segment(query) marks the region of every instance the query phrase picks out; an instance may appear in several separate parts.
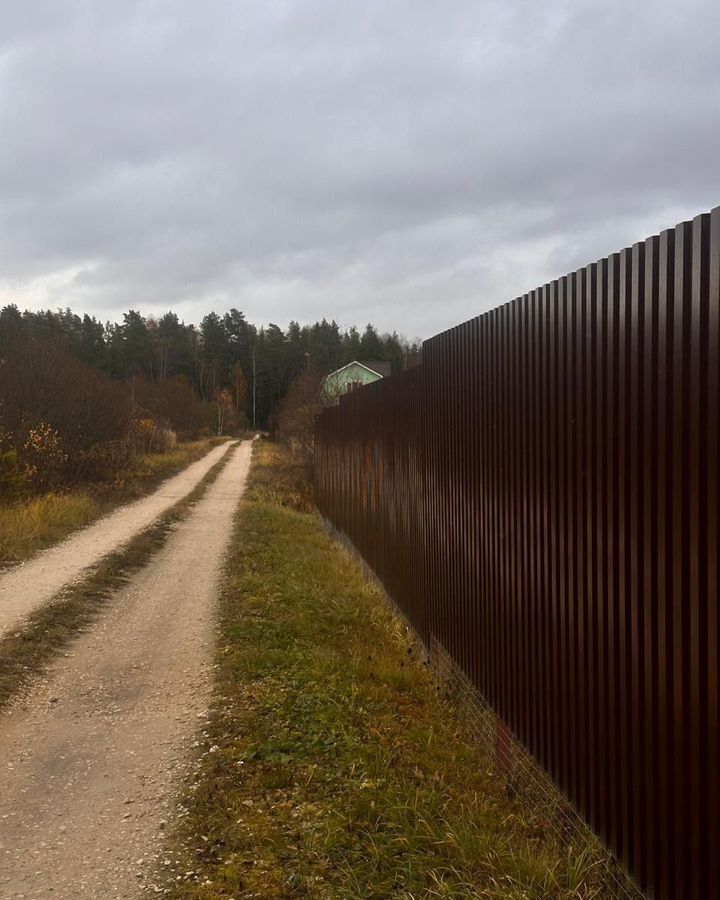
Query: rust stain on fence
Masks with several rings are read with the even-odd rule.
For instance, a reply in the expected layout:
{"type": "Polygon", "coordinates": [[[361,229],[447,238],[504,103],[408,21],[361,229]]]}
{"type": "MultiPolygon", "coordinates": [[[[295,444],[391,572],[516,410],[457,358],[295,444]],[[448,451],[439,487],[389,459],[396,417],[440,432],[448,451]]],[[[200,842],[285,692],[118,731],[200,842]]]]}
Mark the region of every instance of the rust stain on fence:
{"type": "Polygon", "coordinates": [[[422,366],[356,390],[319,416],[316,429],[316,486],[318,507],[356,547],[425,643],[438,642],[649,894],[664,900],[720,898],[720,789],[718,619],[718,444],[720,340],[720,212],[719,208],[579,270],[425,342],[422,366]]]}

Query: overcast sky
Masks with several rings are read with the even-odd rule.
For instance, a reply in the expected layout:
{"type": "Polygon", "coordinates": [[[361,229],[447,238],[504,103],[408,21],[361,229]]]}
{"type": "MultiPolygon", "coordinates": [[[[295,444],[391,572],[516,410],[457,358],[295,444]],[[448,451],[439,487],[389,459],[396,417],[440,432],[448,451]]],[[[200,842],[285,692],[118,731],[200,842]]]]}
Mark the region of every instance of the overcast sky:
{"type": "Polygon", "coordinates": [[[0,0],[0,302],[32,308],[66,306],[112,320],[131,307],[153,315],[173,307],[187,322],[236,306],[257,324],[334,317],[344,326],[372,321],[383,329],[424,338],[660,229],[720,203],[720,4],[715,0],[600,2],[440,0],[281,0],[0,0]]]}

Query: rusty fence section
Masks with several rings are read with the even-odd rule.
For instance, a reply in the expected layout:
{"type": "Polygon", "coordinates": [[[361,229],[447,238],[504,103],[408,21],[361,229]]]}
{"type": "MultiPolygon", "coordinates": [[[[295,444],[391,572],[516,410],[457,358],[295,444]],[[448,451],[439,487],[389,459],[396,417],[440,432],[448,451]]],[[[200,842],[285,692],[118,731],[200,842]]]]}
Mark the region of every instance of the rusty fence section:
{"type": "Polygon", "coordinates": [[[720,208],[586,267],[425,342],[422,366],[355,391],[321,414],[316,425],[316,490],[319,509],[355,546],[427,646],[440,645],[649,895],[664,900],[720,898],[720,789],[718,619],[718,441],[720,349],[720,208]]]}

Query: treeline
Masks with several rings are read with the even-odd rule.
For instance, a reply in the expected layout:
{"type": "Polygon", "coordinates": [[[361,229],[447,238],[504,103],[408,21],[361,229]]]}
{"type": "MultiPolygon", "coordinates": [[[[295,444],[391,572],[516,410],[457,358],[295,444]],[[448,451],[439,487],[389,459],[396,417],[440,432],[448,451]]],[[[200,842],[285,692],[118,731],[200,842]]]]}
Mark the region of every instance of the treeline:
{"type": "Polygon", "coordinates": [[[205,316],[199,326],[184,323],[173,311],[155,319],[130,310],[120,323],[103,323],[94,317],[67,310],[30,312],[9,304],[0,311],[0,495],[9,493],[18,479],[44,490],[77,482],[110,478],[135,453],[167,448],[176,439],[230,431],[249,426],[265,427],[276,405],[299,374],[323,375],[355,359],[389,361],[396,372],[419,361],[420,348],[393,334],[381,335],[369,324],[361,334],[355,327],[342,332],[337,323],[324,320],[306,327],[292,321],[286,331],[275,325],[257,328],[235,309],[221,316],[213,312],[205,316]]]}
{"type": "Polygon", "coordinates": [[[121,323],[103,323],[89,315],[79,316],[70,310],[21,312],[14,306],[6,306],[0,313],[0,330],[6,334],[58,339],[77,359],[109,377],[129,381],[142,378],[157,384],[180,378],[197,391],[203,401],[210,402],[218,388],[231,391],[237,409],[244,410],[251,420],[253,372],[255,384],[255,413],[257,425],[264,426],[278,399],[283,396],[294,377],[304,371],[325,374],[355,359],[389,361],[396,372],[419,362],[420,345],[406,341],[395,333],[381,334],[369,323],[361,334],[355,327],[342,332],[336,322],[324,320],[306,327],[292,321],[285,332],[276,325],[258,328],[246,320],[242,312],[234,309],[222,316],[212,312],[203,318],[199,327],[182,322],[175,313],[169,312],[158,318],[146,317],[133,310],[125,313],[121,323]]]}

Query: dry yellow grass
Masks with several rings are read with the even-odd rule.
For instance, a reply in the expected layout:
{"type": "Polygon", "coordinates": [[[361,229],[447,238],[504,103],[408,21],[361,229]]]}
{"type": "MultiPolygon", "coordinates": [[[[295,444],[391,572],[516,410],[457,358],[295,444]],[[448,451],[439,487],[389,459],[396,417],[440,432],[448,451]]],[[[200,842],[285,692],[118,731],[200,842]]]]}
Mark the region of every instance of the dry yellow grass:
{"type": "Polygon", "coordinates": [[[72,531],[89,523],[99,515],[101,504],[87,493],[74,492],[66,494],[50,494],[8,507],[0,507],[0,564],[7,564],[27,558],[42,547],[46,547],[64,537],[72,531]]]}

